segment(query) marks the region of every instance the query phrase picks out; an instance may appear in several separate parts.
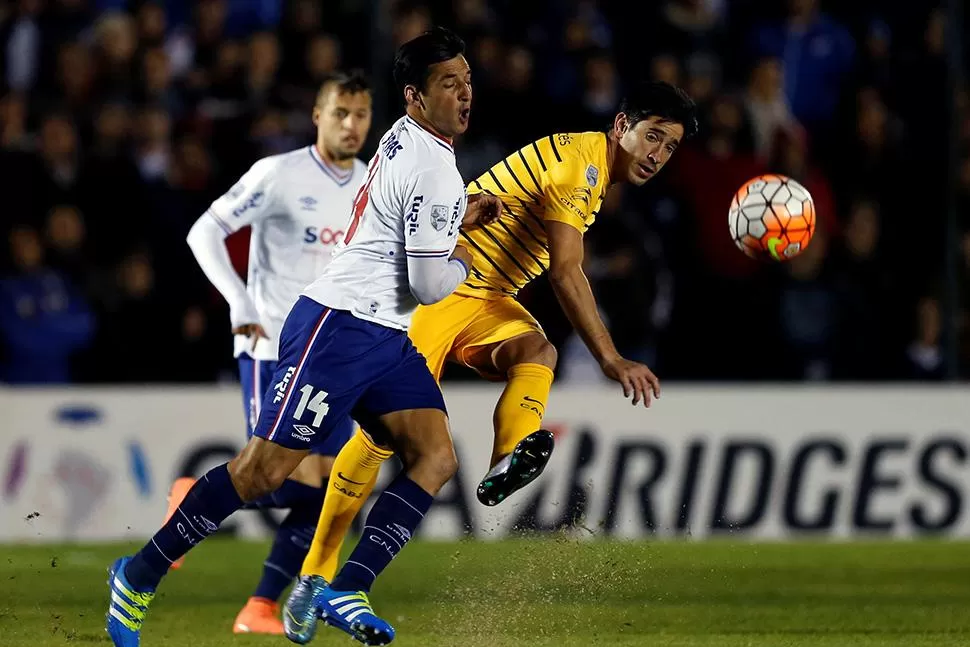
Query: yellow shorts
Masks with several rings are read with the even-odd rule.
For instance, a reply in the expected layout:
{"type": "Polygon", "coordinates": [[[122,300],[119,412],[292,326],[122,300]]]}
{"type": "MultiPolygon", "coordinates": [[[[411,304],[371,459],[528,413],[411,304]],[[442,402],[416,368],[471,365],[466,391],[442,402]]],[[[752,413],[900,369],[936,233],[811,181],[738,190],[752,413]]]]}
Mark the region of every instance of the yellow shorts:
{"type": "MultiPolygon", "coordinates": [[[[449,360],[466,365],[465,356],[468,350],[507,340],[526,333],[535,332],[544,334],[539,324],[517,300],[506,296],[490,299],[481,299],[454,293],[438,303],[428,306],[419,306],[413,316],[409,336],[419,352],[425,356],[429,367],[436,380],[440,380],[445,362],[449,360]]],[[[479,371],[486,379],[504,379],[504,377],[479,371]]]]}

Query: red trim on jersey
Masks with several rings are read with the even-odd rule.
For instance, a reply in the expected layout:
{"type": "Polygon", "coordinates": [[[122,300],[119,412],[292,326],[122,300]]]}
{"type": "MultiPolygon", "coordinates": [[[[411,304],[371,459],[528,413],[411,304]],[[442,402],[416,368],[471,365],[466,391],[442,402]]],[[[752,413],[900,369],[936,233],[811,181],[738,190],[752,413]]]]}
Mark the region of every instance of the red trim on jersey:
{"type": "Polygon", "coordinates": [[[366,181],[361,187],[355,197],[353,205],[353,216],[345,234],[343,242],[345,245],[350,243],[358,228],[363,213],[369,201],[369,190],[379,164],[380,155],[376,153],[370,164],[366,181]]]}
{"type": "Polygon", "coordinates": [[[453,138],[447,138],[435,132],[424,126],[414,118],[409,115],[406,117],[419,128],[439,140],[447,144],[451,147],[453,147],[453,138]]]}

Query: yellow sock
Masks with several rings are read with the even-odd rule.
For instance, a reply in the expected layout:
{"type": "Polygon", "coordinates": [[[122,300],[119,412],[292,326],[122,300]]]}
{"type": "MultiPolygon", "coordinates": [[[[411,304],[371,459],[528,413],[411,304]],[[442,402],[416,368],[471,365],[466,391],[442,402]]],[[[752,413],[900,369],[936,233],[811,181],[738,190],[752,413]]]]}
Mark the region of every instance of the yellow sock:
{"type": "Polygon", "coordinates": [[[340,451],[333,466],[323,506],[311,546],[302,566],[301,575],[320,575],[330,582],[335,577],[342,544],[348,529],[373,489],[382,463],[392,455],[391,451],[380,449],[359,429],[340,451]]]}
{"type": "Polygon", "coordinates": [[[491,465],[493,466],[504,456],[510,453],[519,441],[539,429],[549,395],[554,376],[553,370],[543,365],[530,363],[514,365],[508,372],[508,382],[499,400],[494,413],[495,438],[491,465]]]}

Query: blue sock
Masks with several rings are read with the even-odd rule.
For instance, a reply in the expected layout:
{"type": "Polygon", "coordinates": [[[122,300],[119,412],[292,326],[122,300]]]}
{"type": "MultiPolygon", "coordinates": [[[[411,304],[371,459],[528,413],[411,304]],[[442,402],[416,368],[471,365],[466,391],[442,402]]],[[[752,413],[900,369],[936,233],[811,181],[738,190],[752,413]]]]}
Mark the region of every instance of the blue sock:
{"type": "Polygon", "coordinates": [[[125,575],[132,586],[139,591],[153,591],[174,561],[185,554],[195,545],[217,530],[222,521],[242,506],[243,502],[232,483],[228,470],[228,463],[212,469],[195,483],[170,519],[130,561],[125,570],[125,575]]]}
{"type": "Polygon", "coordinates": [[[243,505],[244,509],[275,508],[294,508],[302,506],[316,504],[322,507],[322,498],[326,490],[326,483],[323,488],[315,487],[287,478],[278,490],[243,505]]]}
{"type": "Polygon", "coordinates": [[[433,496],[411,481],[403,471],[385,490],[375,503],[366,520],[362,536],[349,558],[332,583],[331,588],[338,591],[369,591],[374,581],[411,538],[433,501],[433,496]]]}
{"type": "Polygon", "coordinates": [[[321,511],[325,489],[312,487],[295,481],[287,480],[282,487],[273,494],[275,507],[290,507],[291,509],[278,528],[270,553],[264,562],[262,575],[253,596],[278,601],[283,592],[299,572],[303,561],[309,549],[321,511]]]}

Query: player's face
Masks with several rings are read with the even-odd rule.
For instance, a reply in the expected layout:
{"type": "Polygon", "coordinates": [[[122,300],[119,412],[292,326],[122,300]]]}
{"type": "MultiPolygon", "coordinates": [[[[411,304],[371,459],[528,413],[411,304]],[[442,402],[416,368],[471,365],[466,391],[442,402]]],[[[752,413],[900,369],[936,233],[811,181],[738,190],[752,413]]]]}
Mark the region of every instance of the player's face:
{"type": "Polygon", "coordinates": [[[317,128],[318,142],[337,159],[346,159],[356,156],[365,142],[372,118],[372,99],[369,92],[350,93],[332,89],[324,94],[322,104],[314,108],[313,120],[317,128]]]}
{"type": "Polygon", "coordinates": [[[469,121],[472,96],[471,70],[464,56],[460,55],[449,60],[433,65],[424,92],[418,93],[416,100],[426,119],[445,137],[453,137],[466,131],[469,121]]]}
{"type": "MultiPolygon", "coordinates": [[[[656,117],[649,117],[631,126],[623,113],[617,116],[614,126],[616,136],[626,161],[625,180],[633,185],[641,186],[658,173],[677,149],[684,135],[684,128],[681,124],[662,120],[656,117]]],[[[621,170],[620,178],[625,173],[621,170]]]]}

